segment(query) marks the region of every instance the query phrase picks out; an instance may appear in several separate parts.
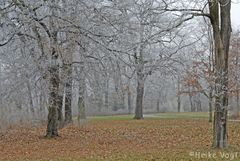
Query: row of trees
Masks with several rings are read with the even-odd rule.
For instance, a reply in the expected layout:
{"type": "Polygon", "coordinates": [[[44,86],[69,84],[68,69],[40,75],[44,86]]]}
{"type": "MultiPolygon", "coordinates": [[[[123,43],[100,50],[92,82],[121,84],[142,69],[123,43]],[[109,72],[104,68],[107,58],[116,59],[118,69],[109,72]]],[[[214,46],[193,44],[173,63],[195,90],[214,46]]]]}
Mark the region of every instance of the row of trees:
{"type": "MultiPolygon", "coordinates": [[[[220,147],[226,147],[226,130],[228,98],[228,56],[231,26],[230,21],[230,1],[224,0],[218,0],[194,2],[187,2],[156,0],[130,0],[122,1],[116,0],[112,1],[108,0],[97,1],[91,0],[68,0],[52,0],[48,1],[42,0],[7,0],[0,3],[1,25],[0,38],[1,64],[1,101],[2,105],[13,106],[13,102],[20,109],[27,104],[32,114],[36,114],[37,108],[42,114],[44,107],[48,107],[48,120],[46,136],[51,137],[58,136],[58,128],[72,122],[72,107],[74,103],[73,98],[77,98],[78,112],[78,120],[86,118],[86,106],[94,105],[101,110],[104,106],[105,110],[110,107],[115,110],[123,108],[126,103],[130,114],[135,104],[135,119],[143,119],[143,105],[145,86],[150,84],[157,87],[156,94],[158,111],[160,103],[164,101],[166,91],[164,87],[170,77],[177,78],[179,85],[181,77],[180,73],[187,67],[183,62],[185,52],[190,49],[196,53],[202,53],[202,58],[195,58],[193,71],[186,71],[187,75],[186,82],[188,93],[193,93],[194,89],[200,91],[211,100],[215,95],[215,112],[214,119],[215,136],[214,145],[220,147]],[[207,81],[204,85],[209,85],[209,92],[205,91],[198,80],[202,73],[207,81]],[[208,22],[208,28],[203,30],[192,23],[197,21],[208,22]],[[208,72],[200,73],[207,68],[208,72]],[[209,31],[213,33],[211,39],[209,31]],[[196,21],[190,20],[196,17],[196,21]],[[132,103],[134,96],[136,101],[132,103]]],[[[177,85],[178,95],[187,91],[179,91],[181,86],[177,85]]],[[[180,112],[180,98],[178,98],[178,108],[180,112]]],[[[190,102],[192,101],[192,94],[189,94],[190,102]]]]}

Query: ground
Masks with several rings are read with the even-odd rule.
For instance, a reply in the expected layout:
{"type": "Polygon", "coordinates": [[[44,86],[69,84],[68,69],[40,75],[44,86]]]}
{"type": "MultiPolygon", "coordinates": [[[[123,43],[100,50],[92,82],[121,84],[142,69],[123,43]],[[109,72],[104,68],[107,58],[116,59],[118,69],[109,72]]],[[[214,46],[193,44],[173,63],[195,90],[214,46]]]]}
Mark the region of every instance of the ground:
{"type": "Polygon", "coordinates": [[[133,120],[131,116],[116,116],[96,117],[88,119],[88,121],[80,125],[70,125],[60,130],[60,137],[52,139],[47,139],[43,137],[45,132],[45,126],[27,128],[13,127],[7,130],[0,130],[0,161],[14,160],[25,161],[29,160],[34,161],[49,161],[47,160],[58,161],[98,160],[107,161],[115,160],[124,161],[141,161],[145,160],[174,161],[180,161],[221,160],[240,160],[240,122],[234,121],[229,121],[228,125],[229,133],[229,147],[222,151],[216,150],[211,147],[212,135],[212,124],[207,121],[207,114],[201,113],[183,113],[181,114],[172,113],[166,114],[147,115],[144,120],[133,120]]]}

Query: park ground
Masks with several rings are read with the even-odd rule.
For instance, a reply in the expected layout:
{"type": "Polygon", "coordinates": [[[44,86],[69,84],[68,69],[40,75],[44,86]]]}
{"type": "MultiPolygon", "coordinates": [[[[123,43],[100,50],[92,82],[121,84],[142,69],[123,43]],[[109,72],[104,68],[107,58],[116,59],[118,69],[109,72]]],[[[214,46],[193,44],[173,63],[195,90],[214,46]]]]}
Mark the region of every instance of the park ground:
{"type": "Polygon", "coordinates": [[[35,127],[26,127],[13,126],[7,129],[0,130],[0,161],[54,161],[82,161],[80,160],[95,161],[153,161],[157,160],[162,161],[204,161],[208,160],[225,161],[231,160],[236,161],[240,160],[240,122],[236,121],[229,121],[228,125],[229,135],[229,147],[224,150],[216,150],[211,147],[212,141],[212,123],[208,122],[207,113],[166,113],[162,114],[146,115],[144,120],[132,120],[133,116],[128,115],[116,116],[110,116],[92,117],[80,125],[77,124],[69,125],[59,131],[60,137],[49,139],[43,137],[45,132],[45,126],[35,127]]]}

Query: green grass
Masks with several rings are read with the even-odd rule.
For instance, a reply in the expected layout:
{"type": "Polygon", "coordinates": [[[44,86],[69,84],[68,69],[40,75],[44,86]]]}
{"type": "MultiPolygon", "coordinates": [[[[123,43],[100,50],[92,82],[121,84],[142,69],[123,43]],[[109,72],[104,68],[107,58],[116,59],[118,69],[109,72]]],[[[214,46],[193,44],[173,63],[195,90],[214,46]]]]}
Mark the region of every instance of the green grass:
{"type": "Polygon", "coordinates": [[[171,119],[207,119],[209,115],[207,112],[181,112],[179,113],[164,113],[152,114],[155,116],[160,118],[171,119]]]}
{"type": "MultiPolygon", "coordinates": [[[[173,113],[160,113],[148,114],[144,115],[144,119],[208,119],[208,113],[206,112],[189,112],[175,113],[171,112],[173,113]]],[[[98,121],[103,120],[105,121],[110,120],[108,121],[115,120],[132,120],[134,116],[132,115],[114,115],[110,116],[97,116],[89,117],[90,120],[94,120],[98,121]]]]}
{"type": "Polygon", "coordinates": [[[97,116],[89,117],[90,120],[95,120],[93,121],[97,120],[95,121],[103,120],[105,121],[110,120],[108,121],[115,120],[129,120],[133,119],[134,116],[132,115],[114,115],[112,116],[97,116]]]}

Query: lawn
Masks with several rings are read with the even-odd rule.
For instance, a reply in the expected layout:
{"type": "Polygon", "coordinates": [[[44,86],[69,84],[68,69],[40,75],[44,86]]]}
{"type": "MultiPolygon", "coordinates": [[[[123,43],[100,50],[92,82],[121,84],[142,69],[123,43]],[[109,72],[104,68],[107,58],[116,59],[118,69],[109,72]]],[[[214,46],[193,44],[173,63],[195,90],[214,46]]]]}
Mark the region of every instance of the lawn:
{"type": "Polygon", "coordinates": [[[43,138],[45,131],[45,127],[33,128],[26,128],[13,127],[4,131],[0,131],[0,161],[12,160],[25,161],[32,161],[36,160],[40,161],[57,160],[61,161],[96,160],[109,161],[113,160],[126,161],[145,161],[143,160],[177,161],[220,160],[240,160],[240,122],[229,122],[228,126],[229,130],[229,148],[223,151],[215,150],[211,147],[212,135],[212,124],[207,122],[207,113],[183,113],[181,114],[171,113],[147,115],[144,120],[132,120],[132,115],[110,116],[92,117],[86,122],[80,126],[76,125],[70,125],[60,130],[60,137],[52,139],[47,139],[43,138]]]}

